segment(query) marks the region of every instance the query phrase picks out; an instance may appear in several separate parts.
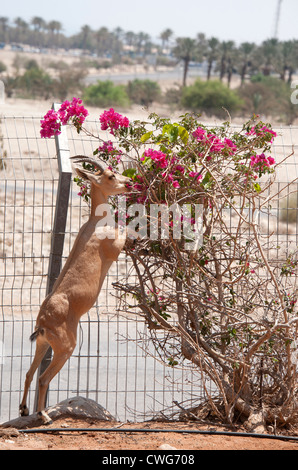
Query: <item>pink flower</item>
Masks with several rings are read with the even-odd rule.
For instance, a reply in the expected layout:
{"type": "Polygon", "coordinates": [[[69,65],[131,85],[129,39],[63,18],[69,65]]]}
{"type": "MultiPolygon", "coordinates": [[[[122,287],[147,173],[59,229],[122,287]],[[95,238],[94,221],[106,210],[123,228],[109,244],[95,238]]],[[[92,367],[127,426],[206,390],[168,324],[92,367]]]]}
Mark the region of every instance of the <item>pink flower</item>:
{"type": "MultiPolygon", "coordinates": [[[[210,147],[210,153],[219,153],[224,149],[228,149],[229,154],[233,154],[237,151],[237,147],[232,140],[226,138],[222,142],[216,135],[211,133],[207,134],[207,131],[201,127],[198,127],[192,134],[197,141],[202,143],[210,147]]],[[[210,155],[207,160],[211,159],[210,155]]]]}
{"type": "Polygon", "coordinates": [[[190,172],[189,173],[189,177],[194,178],[196,178],[198,182],[199,181],[204,177],[198,172],[192,171],[190,172]]]}
{"type": "Polygon", "coordinates": [[[114,130],[116,130],[120,127],[128,128],[129,126],[129,121],[127,117],[125,117],[118,113],[112,108],[109,109],[111,110],[106,111],[100,116],[101,128],[102,130],[106,130],[110,129],[110,133],[114,136],[114,130]]]}
{"type": "Polygon", "coordinates": [[[178,181],[174,179],[174,177],[173,173],[169,173],[165,172],[162,175],[162,176],[168,183],[172,183],[172,185],[175,189],[179,189],[180,187],[180,185],[178,181]]]}
{"type": "Polygon", "coordinates": [[[199,127],[192,133],[193,137],[200,141],[201,141],[205,140],[205,138],[207,131],[202,128],[203,127],[199,127]]]}
{"type": "Polygon", "coordinates": [[[102,146],[101,146],[97,149],[95,153],[98,153],[103,154],[104,159],[110,159],[108,160],[112,163],[118,164],[120,163],[123,152],[119,149],[114,148],[113,143],[110,141],[105,141],[102,146]]]}
{"type": "Polygon", "coordinates": [[[274,159],[275,158],[269,157],[267,159],[269,163],[270,166],[272,166],[276,163],[274,159]]]}
{"type": "Polygon", "coordinates": [[[141,175],[136,175],[135,178],[134,186],[133,186],[135,191],[137,191],[141,192],[146,190],[147,188],[145,184],[144,179],[141,175]]]}
{"type": "Polygon", "coordinates": [[[184,174],[185,170],[185,168],[181,165],[176,165],[174,169],[176,170],[174,171],[178,171],[183,174],[184,174]]]}
{"type": "Polygon", "coordinates": [[[167,156],[166,154],[160,151],[155,150],[151,149],[149,149],[144,152],[144,156],[140,158],[143,162],[145,159],[145,157],[149,158],[155,162],[157,166],[157,168],[163,168],[163,169],[168,167],[168,163],[167,156]]]}
{"type": "Polygon", "coordinates": [[[255,155],[251,156],[250,166],[254,169],[255,172],[259,172],[259,174],[264,173],[268,171],[267,169],[268,169],[276,163],[273,157],[266,157],[264,153],[260,155],[255,155]]]}
{"type": "Polygon", "coordinates": [[[237,147],[235,143],[231,140],[227,138],[225,138],[224,142],[226,147],[229,151],[229,154],[232,155],[237,152],[237,147]]]}
{"type": "Polygon", "coordinates": [[[255,166],[269,167],[275,164],[275,160],[271,157],[266,157],[265,154],[261,154],[261,155],[252,156],[251,159],[251,165],[252,167],[255,166]]]}
{"type": "Polygon", "coordinates": [[[61,134],[61,122],[60,122],[58,113],[53,110],[49,110],[46,115],[45,115],[43,120],[41,120],[41,127],[40,134],[42,138],[50,138],[53,136],[61,134]]]}
{"type": "Polygon", "coordinates": [[[82,100],[76,99],[78,98],[73,98],[72,102],[64,101],[58,111],[50,110],[47,113],[41,121],[41,129],[40,133],[42,138],[51,138],[52,136],[61,134],[61,125],[66,125],[72,118],[73,123],[79,132],[88,114],[88,112],[82,104],[82,100]]]}
{"type": "Polygon", "coordinates": [[[61,121],[63,125],[66,125],[70,119],[73,119],[73,122],[77,128],[81,128],[82,125],[89,113],[82,104],[82,100],[78,99],[74,97],[71,103],[67,100],[63,102],[58,112],[61,121]]]}
{"type": "Polygon", "coordinates": [[[138,183],[134,183],[134,187],[133,185],[135,191],[142,191],[144,190],[144,186],[142,184],[138,183]]]}
{"type": "Polygon", "coordinates": [[[111,141],[105,141],[102,146],[99,147],[98,150],[101,153],[111,153],[115,150],[111,141]]]}
{"type": "Polygon", "coordinates": [[[215,153],[217,153],[221,151],[225,146],[225,145],[217,136],[212,134],[208,134],[207,137],[207,142],[211,143],[210,152],[215,153]]]}
{"type": "Polygon", "coordinates": [[[268,135],[268,133],[271,137],[270,143],[272,143],[274,139],[275,138],[277,137],[277,133],[270,129],[266,126],[261,127],[263,128],[257,129],[255,125],[255,127],[251,127],[253,128],[246,134],[249,135],[255,135],[259,137],[260,136],[264,137],[268,135]]]}

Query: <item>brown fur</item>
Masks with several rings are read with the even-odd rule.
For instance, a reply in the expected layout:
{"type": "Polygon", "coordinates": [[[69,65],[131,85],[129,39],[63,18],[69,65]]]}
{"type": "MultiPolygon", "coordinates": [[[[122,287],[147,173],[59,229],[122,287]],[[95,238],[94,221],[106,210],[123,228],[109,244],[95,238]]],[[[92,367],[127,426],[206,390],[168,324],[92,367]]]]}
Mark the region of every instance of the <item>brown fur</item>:
{"type": "Polygon", "coordinates": [[[109,195],[129,192],[127,185],[132,183],[130,179],[113,173],[109,170],[95,174],[81,168],[76,171],[91,183],[91,213],[89,219],[81,228],[66,263],[53,287],[53,291],[46,298],[42,304],[36,322],[36,328],[30,338],[32,342],[36,339],[36,350],[34,359],[26,376],[23,399],[20,405],[20,412],[22,416],[28,414],[28,409],[26,405],[27,394],[34,374],[46,352],[49,346],[53,349],[53,357],[51,363],[39,379],[39,388],[38,413],[46,424],[50,421],[44,410],[46,393],[49,383],[60,370],[71,355],[76,345],[77,328],[80,317],[84,314],[94,305],[111,264],[116,261],[126,241],[118,238],[118,228],[114,229],[114,239],[99,239],[96,233],[96,227],[101,218],[96,215],[96,208],[101,204],[107,204],[109,195]]]}

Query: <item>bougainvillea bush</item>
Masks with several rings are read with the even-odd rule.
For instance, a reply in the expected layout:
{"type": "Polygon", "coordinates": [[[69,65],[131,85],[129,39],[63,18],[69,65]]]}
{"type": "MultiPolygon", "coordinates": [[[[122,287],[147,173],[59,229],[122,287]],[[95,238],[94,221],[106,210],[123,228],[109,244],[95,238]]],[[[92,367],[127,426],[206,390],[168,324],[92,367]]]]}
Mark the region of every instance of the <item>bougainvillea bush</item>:
{"type": "MultiPolygon", "coordinates": [[[[126,253],[131,262],[131,269],[128,275],[114,284],[121,297],[120,311],[142,314],[147,324],[148,333],[160,357],[170,367],[193,367],[205,389],[210,413],[225,423],[249,419],[261,412],[263,423],[286,426],[297,419],[296,401],[297,397],[297,251],[286,252],[277,260],[272,255],[273,245],[269,236],[263,236],[260,226],[261,214],[268,211],[274,199],[280,195],[273,195],[274,177],[278,167],[270,151],[276,135],[270,124],[262,123],[257,115],[237,129],[228,122],[213,128],[201,124],[197,115],[185,114],[175,122],[152,113],[146,122],[131,121],[110,108],[99,117],[102,128],[108,137],[98,139],[93,156],[113,169],[131,177],[134,182],[134,191],[121,204],[121,212],[117,200],[113,200],[115,220],[127,229],[126,253]]],[[[57,112],[55,124],[52,115],[42,122],[43,136],[55,135],[66,122],[61,119],[69,114],[70,122],[82,133],[86,112],[77,101],[63,105],[62,117],[57,112]]],[[[89,200],[89,188],[77,177],[81,196],[89,200]]]]}

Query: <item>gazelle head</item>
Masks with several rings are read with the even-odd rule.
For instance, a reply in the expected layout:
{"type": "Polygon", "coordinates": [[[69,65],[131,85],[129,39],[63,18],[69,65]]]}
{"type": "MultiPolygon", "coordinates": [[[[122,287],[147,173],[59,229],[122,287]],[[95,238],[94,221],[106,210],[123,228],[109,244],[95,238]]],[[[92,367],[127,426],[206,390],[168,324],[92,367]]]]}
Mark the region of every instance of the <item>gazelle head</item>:
{"type": "Polygon", "coordinates": [[[113,195],[122,194],[126,192],[130,192],[133,186],[133,182],[130,178],[123,176],[114,172],[109,169],[104,169],[99,162],[91,158],[83,156],[74,156],[76,157],[71,157],[74,161],[74,163],[89,163],[98,169],[94,172],[84,169],[82,166],[78,167],[76,165],[75,169],[78,175],[82,178],[89,181],[92,184],[100,188],[103,193],[107,196],[113,195]]]}

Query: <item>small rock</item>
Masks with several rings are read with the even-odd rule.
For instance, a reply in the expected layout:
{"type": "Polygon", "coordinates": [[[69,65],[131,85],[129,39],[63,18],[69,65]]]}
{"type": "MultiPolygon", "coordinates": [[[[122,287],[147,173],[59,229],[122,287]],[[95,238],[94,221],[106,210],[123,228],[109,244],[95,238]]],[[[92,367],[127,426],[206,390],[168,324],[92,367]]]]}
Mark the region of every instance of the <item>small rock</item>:
{"type": "Polygon", "coordinates": [[[0,428],[0,437],[4,437],[9,438],[14,437],[18,437],[20,434],[17,429],[12,428],[8,429],[4,429],[0,428]]]}
{"type": "Polygon", "coordinates": [[[245,426],[248,430],[249,432],[259,434],[265,434],[266,432],[265,422],[264,417],[262,411],[256,411],[252,413],[251,414],[245,424],[245,426]]]}
{"type": "Polygon", "coordinates": [[[163,444],[157,449],[162,450],[177,450],[177,448],[173,447],[170,445],[166,443],[164,444],[163,444]]]}

